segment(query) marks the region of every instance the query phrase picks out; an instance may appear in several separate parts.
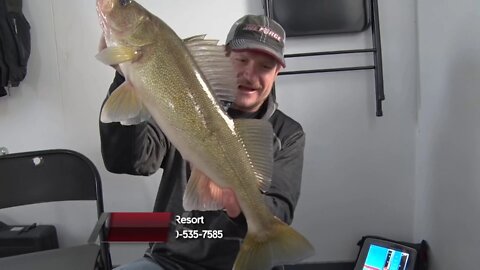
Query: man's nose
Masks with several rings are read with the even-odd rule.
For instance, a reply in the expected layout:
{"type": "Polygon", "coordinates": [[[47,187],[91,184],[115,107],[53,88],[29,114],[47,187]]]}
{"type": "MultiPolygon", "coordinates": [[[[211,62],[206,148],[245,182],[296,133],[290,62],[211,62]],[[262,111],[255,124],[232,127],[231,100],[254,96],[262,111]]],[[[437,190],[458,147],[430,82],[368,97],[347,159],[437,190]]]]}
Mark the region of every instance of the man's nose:
{"type": "Polygon", "coordinates": [[[244,66],[241,73],[244,78],[250,81],[251,81],[254,79],[256,72],[255,74],[255,69],[253,64],[251,63],[249,63],[244,66]]]}

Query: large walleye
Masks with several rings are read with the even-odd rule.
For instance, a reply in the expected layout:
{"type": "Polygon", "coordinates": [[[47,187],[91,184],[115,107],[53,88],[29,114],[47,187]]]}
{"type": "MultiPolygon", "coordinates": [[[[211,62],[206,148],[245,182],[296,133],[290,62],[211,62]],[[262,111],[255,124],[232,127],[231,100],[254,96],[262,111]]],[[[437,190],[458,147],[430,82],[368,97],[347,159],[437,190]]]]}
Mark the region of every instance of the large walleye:
{"type": "Polygon", "coordinates": [[[233,101],[237,88],[231,62],[225,55],[223,47],[216,45],[218,41],[206,40],[203,35],[181,40],[169,26],[134,1],[126,0],[97,0],[97,9],[108,47],[98,54],[96,58],[109,65],[119,64],[126,80],[107,100],[101,114],[101,122],[120,122],[127,125],[139,123],[151,115],[171,142],[194,167],[184,195],[184,209],[212,210],[221,208],[221,202],[216,202],[208,189],[208,177],[220,187],[232,189],[246,218],[248,231],[233,267],[241,270],[268,269],[275,265],[293,263],[312,254],[313,248],[303,236],[271,214],[263,200],[259,189],[266,190],[271,180],[273,158],[272,149],[272,129],[269,122],[262,120],[231,120],[217,101],[224,100],[233,101]]]}

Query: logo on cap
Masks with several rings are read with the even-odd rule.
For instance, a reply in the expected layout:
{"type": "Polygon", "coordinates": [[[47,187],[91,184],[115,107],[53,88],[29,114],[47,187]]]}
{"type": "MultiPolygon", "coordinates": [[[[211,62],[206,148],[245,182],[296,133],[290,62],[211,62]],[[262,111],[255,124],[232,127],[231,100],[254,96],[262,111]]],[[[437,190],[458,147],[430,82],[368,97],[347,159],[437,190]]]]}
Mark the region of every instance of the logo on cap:
{"type": "Polygon", "coordinates": [[[278,41],[278,42],[282,42],[283,38],[281,36],[271,29],[267,27],[257,25],[253,24],[247,24],[249,25],[245,25],[242,30],[253,31],[258,32],[262,34],[264,34],[278,41]]]}

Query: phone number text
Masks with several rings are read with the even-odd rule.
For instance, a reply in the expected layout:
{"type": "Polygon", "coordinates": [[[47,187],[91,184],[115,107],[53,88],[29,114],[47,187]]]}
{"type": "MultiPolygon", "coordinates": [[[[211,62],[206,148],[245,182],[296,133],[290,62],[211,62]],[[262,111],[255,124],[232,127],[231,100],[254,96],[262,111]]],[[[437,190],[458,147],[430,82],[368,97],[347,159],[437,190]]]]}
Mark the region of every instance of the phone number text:
{"type": "Polygon", "coordinates": [[[176,230],[175,232],[176,234],[175,238],[192,239],[197,239],[201,238],[206,239],[219,239],[223,238],[223,231],[221,230],[184,230],[180,231],[176,230]]]}

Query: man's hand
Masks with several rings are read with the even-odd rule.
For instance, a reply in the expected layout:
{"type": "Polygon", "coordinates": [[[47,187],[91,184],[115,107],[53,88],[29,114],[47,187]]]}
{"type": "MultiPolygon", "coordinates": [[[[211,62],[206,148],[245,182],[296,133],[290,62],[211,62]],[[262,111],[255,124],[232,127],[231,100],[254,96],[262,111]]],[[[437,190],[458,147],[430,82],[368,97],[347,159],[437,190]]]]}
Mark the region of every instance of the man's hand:
{"type": "Polygon", "coordinates": [[[223,205],[226,211],[228,216],[231,218],[235,218],[239,216],[241,212],[241,210],[237,200],[234,192],[230,189],[222,189],[223,191],[223,205]]]}
{"type": "Polygon", "coordinates": [[[235,194],[233,190],[229,188],[223,188],[218,185],[214,182],[205,174],[190,164],[192,174],[195,173],[198,178],[200,182],[198,188],[204,193],[203,195],[204,199],[209,201],[212,200],[215,202],[220,203],[222,208],[226,211],[227,215],[231,218],[235,218],[239,216],[241,212],[241,209],[238,202],[235,194]]]}

